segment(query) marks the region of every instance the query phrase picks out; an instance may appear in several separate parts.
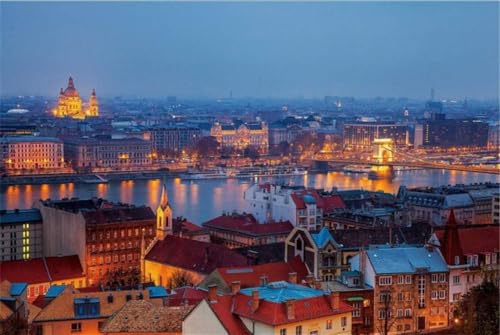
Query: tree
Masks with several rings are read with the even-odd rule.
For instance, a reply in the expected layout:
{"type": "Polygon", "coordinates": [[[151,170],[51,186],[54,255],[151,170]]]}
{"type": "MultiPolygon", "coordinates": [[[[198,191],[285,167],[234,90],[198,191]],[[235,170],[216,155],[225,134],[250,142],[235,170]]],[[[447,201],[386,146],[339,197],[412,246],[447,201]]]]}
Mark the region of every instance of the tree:
{"type": "Polygon", "coordinates": [[[247,146],[244,150],[244,157],[249,158],[254,162],[258,159],[260,155],[258,151],[255,147],[251,146],[247,146]]]}
{"type": "Polygon", "coordinates": [[[135,268],[129,269],[118,269],[113,271],[109,271],[106,276],[102,281],[105,286],[111,289],[118,289],[126,287],[137,287],[140,282],[140,273],[139,269],[135,268]]]}
{"type": "Polygon", "coordinates": [[[214,136],[207,136],[201,138],[194,147],[194,150],[197,152],[198,156],[206,158],[207,157],[213,157],[218,155],[219,153],[219,144],[214,136]]]}
{"type": "Polygon", "coordinates": [[[172,274],[169,280],[169,288],[174,288],[186,286],[190,286],[194,285],[194,279],[192,275],[188,272],[183,270],[175,270],[172,274]]]}
{"type": "Polygon", "coordinates": [[[454,313],[456,326],[458,334],[469,335],[497,335],[499,332],[499,287],[492,281],[484,281],[482,284],[474,287],[466,294],[462,298],[458,306],[454,313]]]}
{"type": "Polygon", "coordinates": [[[380,301],[382,304],[378,311],[379,315],[375,315],[375,317],[379,317],[379,322],[376,327],[378,332],[382,335],[388,335],[396,320],[395,316],[391,313],[392,295],[392,289],[388,289],[380,292],[380,301]]]}

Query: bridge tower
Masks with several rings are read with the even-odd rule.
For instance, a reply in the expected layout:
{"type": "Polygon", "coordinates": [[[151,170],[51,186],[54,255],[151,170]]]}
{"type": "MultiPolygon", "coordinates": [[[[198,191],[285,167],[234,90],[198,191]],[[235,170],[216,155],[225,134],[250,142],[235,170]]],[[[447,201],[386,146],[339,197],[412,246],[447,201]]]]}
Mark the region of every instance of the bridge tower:
{"type": "Polygon", "coordinates": [[[388,138],[381,138],[379,139],[375,139],[373,143],[373,159],[379,164],[389,163],[394,161],[394,143],[392,139],[388,138]]]}

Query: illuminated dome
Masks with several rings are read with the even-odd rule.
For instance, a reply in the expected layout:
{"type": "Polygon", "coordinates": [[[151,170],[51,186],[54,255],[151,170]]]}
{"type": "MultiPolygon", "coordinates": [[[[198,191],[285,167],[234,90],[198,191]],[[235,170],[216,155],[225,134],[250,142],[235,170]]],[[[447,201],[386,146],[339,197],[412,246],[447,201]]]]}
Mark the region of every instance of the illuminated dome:
{"type": "Polygon", "coordinates": [[[64,90],[63,95],[67,97],[79,97],[79,94],[77,90],[75,89],[72,77],[69,77],[68,84],[67,88],[64,90]]]}

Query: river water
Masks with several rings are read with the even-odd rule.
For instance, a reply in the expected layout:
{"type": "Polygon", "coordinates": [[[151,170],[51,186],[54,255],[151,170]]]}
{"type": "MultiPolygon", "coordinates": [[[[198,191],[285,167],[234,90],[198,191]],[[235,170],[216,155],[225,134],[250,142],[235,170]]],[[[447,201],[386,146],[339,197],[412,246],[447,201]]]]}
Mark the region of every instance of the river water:
{"type": "Polygon", "coordinates": [[[35,200],[48,198],[57,199],[68,197],[89,198],[95,196],[105,198],[109,200],[150,206],[155,209],[159,201],[162,183],[166,184],[171,204],[174,210],[174,216],[183,216],[195,223],[199,224],[219,215],[224,211],[244,210],[243,192],[253,183],[270,181],[295,185],[306,185],[310,187],[330,189],[336,186],[339,190],[348,189],[354,189],[381,190],[395,194],[401,184],[409,187],[422,186],[433,186],[464,183],[493,182],[499,182],[500,178],[496,175],[442,170],[415,170],[396,172],[394,179],[369,180],[366,175],[335,172],[298,176],[251,179],[220,179],[189,181],[178,178],[161,180],[162,179],[118,181],[112,181],[107,184],[80,184],[74,183],[8,186],[0,187],[0,209],[30,208],[35,200]]]}

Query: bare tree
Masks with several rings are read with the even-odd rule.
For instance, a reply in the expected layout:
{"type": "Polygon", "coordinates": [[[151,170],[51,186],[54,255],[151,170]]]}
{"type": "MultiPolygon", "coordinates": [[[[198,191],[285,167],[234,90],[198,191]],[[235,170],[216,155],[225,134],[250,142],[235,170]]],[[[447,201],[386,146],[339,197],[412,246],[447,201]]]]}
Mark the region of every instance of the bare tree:
{"type": "Polygon", "coordinates": [[[175,270],[172,274],[169,280],[169,288],[174,288],[186,286],[190,286],[194,285],[194,279],[192,275],[188,272],[183,270],[175,270]]]}
{"type": "MultiPolygon", "coordinates": [[[[379,314],[379,322],[376,327],[377,331],[382,335],[388,335],[394,325],[396,321],[396,317],[392,314],[391,310],[392,298],[392,289],[386,289],[380,292],[380,299],[381,307],[377,309],[379,314]]],[[[374,316],[377,317],[377,315],[374,316]]]]}

